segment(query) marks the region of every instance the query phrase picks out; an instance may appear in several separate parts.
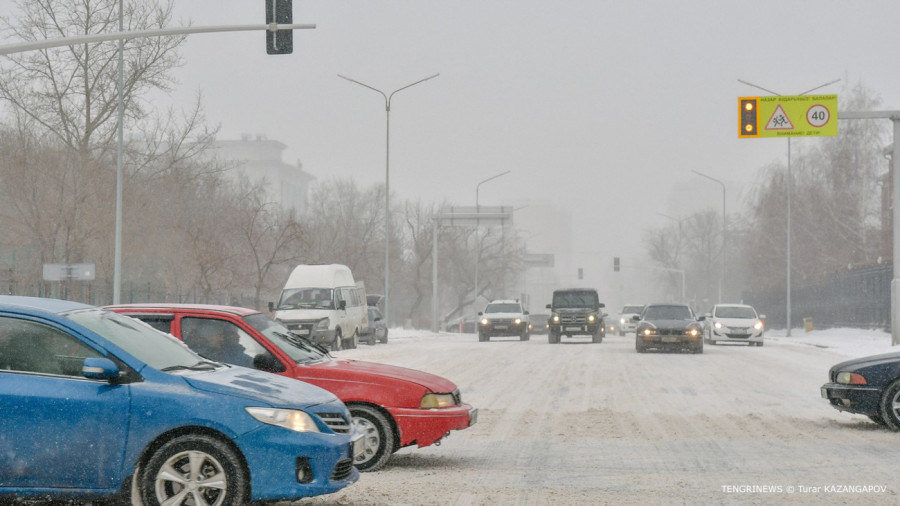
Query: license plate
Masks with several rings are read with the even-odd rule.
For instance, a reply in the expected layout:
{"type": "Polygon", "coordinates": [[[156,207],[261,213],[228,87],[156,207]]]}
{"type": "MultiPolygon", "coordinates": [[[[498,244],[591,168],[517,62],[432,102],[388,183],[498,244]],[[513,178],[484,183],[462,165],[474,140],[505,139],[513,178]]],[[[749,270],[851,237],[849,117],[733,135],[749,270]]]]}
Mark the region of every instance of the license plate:
{"type": "Polygon", "coordinates": [[[679,340],[679,338],[675,337],[662,337],[661,340],[663,342],[669,343],[678,342],[679,340]]]}
{"type": "Polygon", "coordinates": [[[506,330],[507,328],[507,326],[505,325],[498,325],[494,327],[494,328],[498,330],[506,330]]]}
{"type": "Polygon", "coordinates": [[[292,332],[298,335],[307,335],[309,334],[309,330],[307,329],[296,329],[292,331],[292,332]]]}
{"type": "Polygon", "coordinates": [[[568,331],[579,331],[583,329],[580,327],[566,327],[565,330],[568,331]]]}

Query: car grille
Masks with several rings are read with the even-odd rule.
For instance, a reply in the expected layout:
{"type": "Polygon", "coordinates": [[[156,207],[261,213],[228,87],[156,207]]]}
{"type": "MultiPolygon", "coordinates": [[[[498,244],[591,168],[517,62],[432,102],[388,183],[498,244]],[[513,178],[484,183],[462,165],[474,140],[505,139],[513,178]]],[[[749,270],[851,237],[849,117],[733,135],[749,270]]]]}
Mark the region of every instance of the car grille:
{"type": "Polygon", "coordinates": [[[688,335],[686,330],[682,329],[658,329],[657,332],[658,335],[669,336],[683,336],[688,335]]]}
{"type": "Polygon", "coordinates": [[[338,482],[347,480],[351,476],[353,469],[353,461],[350,459],[346,459],[338,462],[335,466],[331,475],[330,481],[334,482],[338,482]]]}
{"type": "Polygon", "coordinates": [[[293,322],[284,322],[285,325],[290,331],[303,330],[307,331],[303,334],[307,335],[311,334],[312,330],[317,322],[317,321],[308,322],[300,321],[293,322]]]}
{"type": "Polygon", "coordinates": [[[586,323],[586,319],[585,315],[561,315],[560,319],[561,323],[565,325],[572,324],[577,324],[581,325],[586,323]]]}
{"type": "Polygon", "coordinates": [[[336,433],[343,434],[349,433],[351,427],[347,420],[339,413],[316,413],[323,421],[330,428],[336,433]]]}

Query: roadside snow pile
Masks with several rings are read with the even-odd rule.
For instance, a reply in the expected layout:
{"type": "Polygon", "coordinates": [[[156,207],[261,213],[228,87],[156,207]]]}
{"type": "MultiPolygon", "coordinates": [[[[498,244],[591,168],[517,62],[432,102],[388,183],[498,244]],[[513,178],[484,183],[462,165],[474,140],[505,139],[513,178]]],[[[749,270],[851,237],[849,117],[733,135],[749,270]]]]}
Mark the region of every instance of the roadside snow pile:
{"type": "Polygon", "coordinates": [[[858,357],[900,351],[900,347],[891,346],[891,334],[880,330],[843,328],[807,331],[803,329],[793,329],[790,337],[785,336],[785,330],[766,331],[766,340],[771,340],[780,344],[794,344],[800,346],[813,346],[849,357],[858,357]]]}

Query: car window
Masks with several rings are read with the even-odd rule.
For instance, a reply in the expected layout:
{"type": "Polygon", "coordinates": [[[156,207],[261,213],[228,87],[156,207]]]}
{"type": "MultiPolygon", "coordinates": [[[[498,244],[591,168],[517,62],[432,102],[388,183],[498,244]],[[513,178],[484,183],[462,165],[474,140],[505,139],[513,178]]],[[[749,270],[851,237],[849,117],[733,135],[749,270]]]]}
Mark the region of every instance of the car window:
{"type": "Polygon", "coordinates": [[[716,307],[714,316],[720,318],[732,318],[753,319],[757,317],[755,310],[752,307],[742,306],[733,307],[725,306],[716,307]]]}
{"type": "Polygon", "coordinates": [[[315,308],[322,309],[334,309],[334,291],[330,288],[300,288],[296,289],[286,289],[282,294],[278,309],[298,309],[302,308],[307,309],[315,308]]]}
{"type": "Polygon", "coordinates": [[[596,307],[598,300],[597,294],[592,292],[565,292],[561,293],[554,293],[552,305],[562,307],[578,307],[589,308],[596,307]]]}
{"type": "Polygon", "coordinates": [[[665,305],[661,306],[650,306],[645,309],[642,319],[647,320],[688,320],[693,319],[693,315],[689,307],[680,305],[665,305]]]}
{"type": "Polygon", "coordinates": [[[520,304],[514,303],[499,303],[495,304],[488,304],[483,312],[487,313],[518,313],[522,312],[520,304]]]}
{"type": "Polygon", "coordinates": [[[103,356],[99,352],[72,336],[55,328],[39,323],[4,317],[0,319],[0,369],[6,370],[81,377],[83,363],[86,358],[103,356]]]}
{"type": "Polygon", "coordinates": [[[229,364],[252,368],[255,355],[269,353],[254,338],[229,321],[211,318],[191,317],[183,317],[181,321],[181,338],[192,350],[209,359],[229,364]]]}
{"type": "Polygon", "coordinates": [[[92,308],[63,314],[68,318],[96,333],[139,360],[156,369],[163,369],[194,366],[202,359],[180,341],[153,328],[140,320],[105,310],[92,308]]]}
{"type": "Polygon", "coordinates": [[[306,363],[318,362],[330,359],[328,355],[305,339],[292,333],[282,325],[261,313],[245,316],[244,319],[247,323],[262,334],[273,344],[289,356],[294,361],[301,364],[306,363]]]}

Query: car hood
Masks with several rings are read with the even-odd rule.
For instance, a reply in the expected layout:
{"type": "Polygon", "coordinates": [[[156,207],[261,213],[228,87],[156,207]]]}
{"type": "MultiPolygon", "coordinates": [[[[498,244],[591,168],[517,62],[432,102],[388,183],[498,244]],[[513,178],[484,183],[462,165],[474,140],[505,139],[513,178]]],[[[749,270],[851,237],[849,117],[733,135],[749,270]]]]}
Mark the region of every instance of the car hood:
{"type": "Polygon", "coordinates": [[[523,313],[507,313],[497,312],[495,313],[487,313],[482,316],[483,318],[492,319],[505,319],[524,318],[523,313]]]}
{"type": "Polygon", "coordinates": [[[885,363],[900,361],[900,352],[893,352],[889,353],[862,357],[842,362],[835,365],[830,369],[833,371],[850,371],[885,363]]]}
{"type": "Polygon", "coordinates": [[[757,319],[737,318],[713,318],[714,321],[719,323],[727,327],[752,327],[756,323],[757,319]]]}
{"type": "Polygon", "coordinates": [[[552,310],[559,314],[582,314],[596,312],[600,311],[593,308],[557,308],[552,310]]]}
{"type": "Polygon", "coordinates": [[[225,366],[212,371],[184,376],[185,381],[196,389],[208,392],[264,401],[276,407],[308,407],[335,402],[337,398],[334,394],[316,386],[292,379],[237,366],[225,366]]]}
{"type": "Polygon", "coordinates": [[[450,393],[457,389],[456,384],[445,378],[421,371],[397,366],[372,362],[342,359],[336,359],[310,365],[309,367],[315,368],[317,372],[317,378],[380,384],[399,381],[417,384],[434,393],[450,393]]]}
{"type": "Polygon", "coordinates": [[[319,320],[323,318],[329,317],[334,314],[334,310],[328,309],[292,309],[288,310],[277,310],[274,317],[278,320],[285,321],[312,320],[319,320]]]}
{"type": "Polygon", "coordinates": [[[643,324],[649,323],[657,328],[674,329],[684,329],[690,326],[695,326],[698,322],[691,320],[644,320],[638,323],[643,324]]]}

